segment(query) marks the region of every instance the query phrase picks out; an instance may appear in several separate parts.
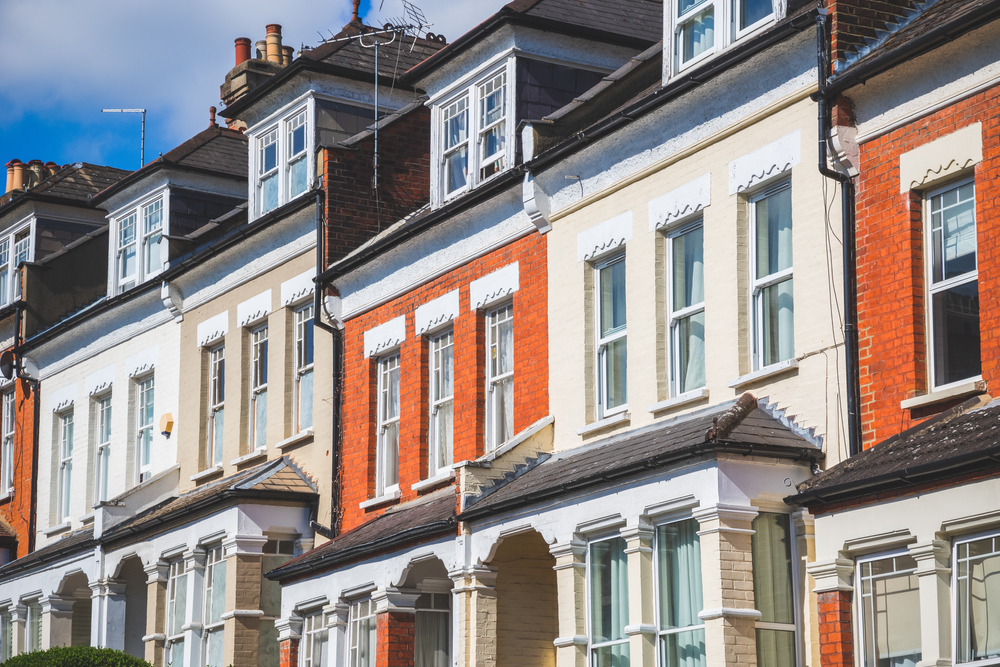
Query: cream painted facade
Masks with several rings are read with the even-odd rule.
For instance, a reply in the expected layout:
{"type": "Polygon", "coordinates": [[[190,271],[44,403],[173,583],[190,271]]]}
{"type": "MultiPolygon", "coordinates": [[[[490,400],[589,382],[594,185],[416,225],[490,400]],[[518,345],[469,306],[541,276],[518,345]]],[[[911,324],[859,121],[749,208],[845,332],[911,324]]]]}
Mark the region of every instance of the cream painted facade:
{"type": "Polygon", "coordinates": [[[752,122],[712,136],[622,185],[552,215],[552,231],[548,233],[549,276],[565,276],[566,286],[550,290],[550,401],[557,425],[556,450],[568,449],[601,437],[654,423],[661,419],[727,401],[749,392],[786,412],[800,428],[812,430],[824,443],[828,466],[840,460],[843,443],[843,338],[840,322],[842,279],[839,232],[839,193],[816,169],[816,106],[808,99],[809,87],[764,110],[752,122]],[[748,196],[782,181],[791,182],[794,289],[794,364],[754,379],[751,363],[751,300],[749,283],[748,196]],[[704,231],[705,351],[705,391],[671,405],[667,340],[665,234],[701,219],[704,231]],[[595,262],[624,253],[626,263],[628,372],[627,417],[602,428],[598,422],[593,280],[595,262]],[[795,142],[796,164],[788,164],[784,154],[760,156],[756,161],[765,176],[739,192],[731,194],[731,173],[739,159],[778,143],[795,142]],[[650,217],[664,205],[656,200],[679,190],[694,203],[659,229],[650,217]],[[708,195],[685,195],[683,189],[697,179],[711,180],[708,195]],[[602,231],[598,226],[629,215],[630,223],[602,231]],[[580,255],[588,241],[594,254],[583,260],[580,255]],[[598,249],[602,232],[611,242],[609,248],[598,249]]]}

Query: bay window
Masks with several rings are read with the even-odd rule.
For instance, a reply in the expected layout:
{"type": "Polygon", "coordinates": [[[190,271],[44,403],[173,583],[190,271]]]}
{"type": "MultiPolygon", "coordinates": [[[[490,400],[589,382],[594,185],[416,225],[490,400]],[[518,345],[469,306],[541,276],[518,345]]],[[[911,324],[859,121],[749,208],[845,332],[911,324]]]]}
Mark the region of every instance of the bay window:
{"type": "Polygon", "coordinates": [[[136,444],[137,482],[144,482],[152,476],[152,450],[154,407],[154,376],[150,376],[136,381],[136,444]]]}
{"type": "Polygon", "coordinates": [[[699,524],[694,518],[657,527],[655,535],[656,545],[655,549],[657,582],[659,651],[661,667],[705,667],[705,635],[704,624],[698,615],[703,609],[700,543],[698,534],[699,524]]]}
{"type": "Polygon", "coordinates": [[[13,389],[2,393],[2,411],[0,415],[2,419],[2,427],[0,427],[0,437],[2,441],[0,445],[0,494],[9,494],[13,492],[15,421],[15,393],[13,389]]]}
{"type": "Polygon", "coordinates": [[[860,583],[860,597],[858,601],[862,667],[914,667],[922,659],[921,643],[919,585],[916,573],[916,561],[908,553],[859,561],[857,576],[860,583]]]}
{"type": "Polygon", "coordinates": [[[761,667],[793,667],[797,664],[796,613],[791,525],[789,515],[761,512],[752,522],[753,589],[756,608],[762,615],[756,623],[757,664],[761,667]]]}
{"type": "Polygon", "coordinates": [[[625,632],[628,621],[629,605],[626,542],[624,538],[615,537],[610,539],[592,542],[589,546],[589,566],[590,626],[589,647],[591,667],[629,667],[629,638],[625,632]]]}
{"type": "Polygon", "coordinates": [[[487,313],[486,319],[487,337],[487,361],[486,450],[493,450],[500,446],[514,435],[514,394],[513,304],[507,304],[487,313]]]}
{"type": "Polygon", "coordinates": [[[328,633],[324,620],[324,614],[319,610],[304,617],[303,621],[302,642],[300,650],[300,667],[327,667],[328,633]]]}
{"type": "Polygon", "coordinates": [[[511,63],[505,63],[502,67],[477,80],[437,107],[439,139],[435,144],[435,159],[439,168],[441,198],[445,200],[476,187],[509,168],[512,157],[510,153],[512,123],[510,122],[512,98],[508,90],[511,63]]]}
{"type": "Polygon", "coordinates": [[[165,231],[164,207],[165,195],[159,194],[154,198],[115,218],[114,226],[116,230],[115,275],[114,293],[122,293],[142,283],[163,271],[163,235],[165,231]]]}
{"type": "Polygon", "coordinates": [[[451,624],[450,607],[451,592],[447,593],[425,593],[418,598],[415,605],[415,667],[450,667],[450,628],[451,624]]]}
{"type": "Polygon", "coordinates": [[[126,291],[137,284],[137,265],[136,236],[137,212],[133,211],[126,216],[118,220],[117,277],[118,281],[117,288],[118,293],[126,291]]]}
{"type": "Polygon", "coordinates": [[[58,427],[58,489],[57,500],[58,504],[57,519],[60,524],[71,517],[73,508],[71,495],[72,487],[74,424],[74,416],[72,410],[57,415],[58,427]]]}
{"type": "Polygon", "coordinates": [[[981,375],[979,295],[978,285],[975,187],[971,179],[928,193],[928,254],[931,349],[931,367],[932,387],[937,388],[981,375]]]}
{"type": "Polygon", "coordinates": [[[376,623],[375,604],[369,599],[353,602],[350,609],[349,630],[349,667],[376,667],[376,623]]]}
{"type": "Polygon", "coordinates": [[[700,221],[673,232],[667,238],[668,284],[667,288],[670,373],[671,395],[676,396],[705,386],[705,329],[703,228],[700,221]]]}
{"type": "Polygon", "coordinates": [[[430,394],[431,398],[429,440],[428,475],[432,476],[449,467],[452,462],[454,383],[454,360],[453,356],[454,336],[452,330],[433,337],[430,341],[430,394]]]}
{"type": "Polygon", "coordinates": [[[108,481],[110,464],[111,420],[111,395],[104,395],[94,400],[94,409],[96,420],[96,450],[94,494],[95,503],[108,500],[108,481]]]}
{"type": "Polygon", "coordinates": [[[188,573],[185,560],[178,560],[171,563],[169,567],[167,590],[165,598],[165,647],[164,664],[168,664],[172,667],[184,667],[184,627],[186,623],[186,614],[188,586],[188,573]]]}
{"type": "Polygon", "coordinates": [[[396,353],[384,357],[378,360],[378,398],[377,427],[378,433],[376,461],[376,497],[398,489],[399,420],[400,416],[400,355],[396,353]]]}
{"type": "Polygon", "coordinates": [[[161,245],[163,226],[163,201],[161,197],[142,207],[143,215],[143,263],[142,272],[147,278],[159,273],[163,266],[161,250],[161,245]]]}
{"type": "Polygon", "coordinates": [[[992,664],[1000,658],[1000,589],[996,586],[1000,578],[1000,534],[957,542],[955,546],[955,589],[954,593],[955,617],[955,664],[987,661],[992,664]]]}
{"type": "Polygon", "coordinates": [[[597,289],[597,373],[600,418],[621,412],[627,408],[627,344],[625,255],[620,255],[595,265],[597,289]]]}
{"type": "Polygon", "coordinates": [[[314,325],[313,304],[309,304],[295,311],[295,365],[294,386],[293,390],[295,406],[296,433],[312,427],[313,397],[313,351],[314,325]]]}
{"type": "Polygon", "coordinates": [[[225,389],[225,345],[219,345],[209,351],[208,421],[207,428],[208,441],[206,451],[207,455],[206,468],[222,465],[223,457],[224,413],[225,389]]]}
{"type": "Polygon", "coordinates": [[[205,590],[204,595],[204,613],[203,654],[205,667],[226,667],[224,660],[224,621],[222,617],[226,604],[226,572],[227,564],[222,546],[208,550],[204,575],[205,590]]]}
{"type": "Polygon", "coordinates": [[[313,143],[310,133],[311,101],[296,107],[260,129],[254,129],[251,134],[251,190],[253,201],[254,219],[292,200],[306,192],[310,188],[312,167],[308,157],[313,143]]]}
{"type": "Polygon", "coordinates": [[[751,266],[753,317],[753,367],[758,370],[795,357],[792,251],[793,250],[790,183],[785,182],[750,198],[751,266]]]}
{"type": "Polygon", "coordinates": [[[253,330],[250,334],[250,354],[251,360],[249,390],[250,419],[249,430],[249,451],[256,451],[266,448],[267,414],[267,379],[268,329],[266,325],[253,330]]]}

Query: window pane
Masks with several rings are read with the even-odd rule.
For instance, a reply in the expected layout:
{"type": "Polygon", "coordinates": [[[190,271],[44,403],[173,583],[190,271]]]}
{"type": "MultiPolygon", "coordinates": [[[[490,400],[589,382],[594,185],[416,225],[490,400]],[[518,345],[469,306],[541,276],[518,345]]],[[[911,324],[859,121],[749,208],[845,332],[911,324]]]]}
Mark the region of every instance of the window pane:
{"type": "Polygon", "coordinates": [[[273,174],[261,180],[260,190],[261,192],[261,212],[264,213],[276,208],[278,201],[278,181],[277,174],[273,174]]]}
{"type": "Polygon", "coordinates": [[[313,419],[313,371],[309,370],[301,374],[299,384],[299,429],[302,430],[312,427],[313,419]]]}
{"type": "Polygon", "coordinates": [[[792,267],[792,230],[791,207],[791,189],[787,187],[755,202],[756,248],[756,277],[759,279],[792,267]]]}
{"type": "Polygon", "coordinates": [[[603,354],[604,361],[603,370],[605,380],[604,387],[606,394],[605,409],[611,409],[627,403],[627,338],[619,338],[605,346],[603,354]]]}
{"type": "Polygon", "coordinates": [[[415,616],[415,667],[449,667],[450,642],[449,637],[450,614],[437,611],[426,611],[418,610],[415,616]]]}
{"type": "Polygon", "coordinates": [[[176,588],[174,602],[171,632],[174,634],[179,634],[185,622],[186,614],[187,580],[187,574],[184,574],[176,578],[175,584],[176,588]]]}
{"type": "Polygon", "coordinates": [[[862,564],[862,597],[861,612],[863,628],[865,666],[913,667],[921,658],[919,583],[915,572],[916,562],[912,557],[906,555],[862,564]]]}
{"type": "Polygon", "coordinates": [[[221,617],[225,610],[226,584],[226,572],[227,562],[224,560],[213,566],[212,586],[211,597],[211,617],[207,619],[207,623],[216,623],[222,621],[221,617]]]}
{"type": "Polygon", "coordinates": [[[446,193],[450,193],[465,186],[467,182],[468,172],[468,155],[467,146],[462,148],[451,154],[447,157],[445,163],[446,193]]]}
{"type": "Polygon", "coordinates": [[[266,447],[267,413],[267,391],[261,391],[257,393],[254,402],[254,407],[255,411],[254,418],[254,432],[255,436],[254,447],[259,449],[266,447]]]}
{"type": "MultiPolygon", "coordinates": [[[[591,642],[595,644],[618,640],[627,640],[624,630],[628,622],[628,589],[626,543],[624,539],[619,537],[591,544],[591,551],[590,579],[592,630],[591,642]]],[[[599,664],[612,664],[604,662],[598,657],[599,664]]]]}
{"type": "Polygon", "coordinates": [[[659,581],[660,628],[664,630],[703,624],[697,613],[703,610],[700,544],[698,533],[699,525],[696,520],[690,519],[685,521],[664,525],[657,528],[657,562],[659,581]]]}
{"type": "Polygon", "coordinates": [[[213,423],[213,465],[221,465],[223,460],[223,443],[224,421],[224,409],[219,409],[214,412],[213,423]]]}
{"type": "Polygon", "coordinates": [[[957,661],[961,663],[1000,657],[1000,578],[1000,556],[995,547],[993,537],[962,545],[959,551],[960,564],[957,597],[957,661]]]}
{"type": "Polygon", "coordinates": [[[935,379],[936,385],[943,385],[979,375],[981,371],[980,342],[980,327],[978,281],[973,281],[950,289],[932,294],[932,320],[935,379]]]}
{"type": "MultiPolygon", "coordinates": [[[[756,633],[757,653],[757,663],[759,667],[795,667],[796,663],[795,638],[795,633],[790,631],[757,629],[756,633]]],[[[896,667],[887,664],[884,667],[896,667]]]]}
{"type": "Polygon", "coordinates": [[[277,167],[277,129],[267,135],[262,139],[261,156],[261,173],[267,173],[277,167]]]}
{"type": "Polygon", "coordinates": [[[224,631],[220,629],[207,632],[207,652],[206,667],[226,667],[224,660],[224,631]]]}
{"type": "Polygon", "coordinates": [[[289,140],[288,152],[289,158],[297,155],[305,150],[305,112],[302,112],[293,119],[289,124],[288,140],[289,140]]]}
{"type": "Polygon", "coordinates": [[[933,242],[933,283],[948,279],[976,270],[976,238],[974,185],[969,183],[933,197],[931,202],[933,242]]]}
{"type": "Polygon", "coordinates": [[[752,547],[754,592],[756,607],[762,614],[761,621],[775,623],[794,623],[794,605],[792,588],[791,535],[788,515],[772,513],[760,513],[753,521],[752,547]]]}
{"type": "Polygon", "coordinates": [[[436,469],[441,469],[451,464],[452,452],[453,424],[453,403],[449,401],[438,406],[436,417],[436,460],[434,463],[436,469]]]}
{"type": "MultiPolygon", "coordinates": [[[[704,628],[690,631],[675,633],[661,636],[661,654],[663,667],[705,667],[705,633],[704,628]]],[[[760,667],[765,667],[764,663],[760,663],[760,667]]]]}
{"type": "Polygon", "coordinates": [[[616,331],[620,330],[626,326],[625,260],[621,259],[601,269],[599,278],[600,282],[600,336],[603,338],[616,331]]]}
{"type": "Polygon", "coordinates": [[[184,667],[184,641],[182,640],[172,642],[170,653],[170,661],[169,663],[170,667],[184,667]]]}
{"type": "Polygon", "coordinates": [[[446,108],[443,114],[444,117],[445,149],[447,151],[467,140],[468,136],[468,98],[462,98],[446,108]]]}
{"type": "Polygon", "coordinates": [[[673,302],[672,307],[675,312],[704,301],[703,250],[703,228],[699,227],[672,239],[672,255],[673,269],[672,273],[673,287],[673,302]]]}
{"type": "Polygon", "coordinates": [[[630,663],[629,644],[626,642],[618,644],[596,648],[592,650],[593,659],[592,663],[594,667],[628,667],[630,663]]]}
{"type": "Polygon", "coordinates": [[[680,47],[681,61],[686,62],[713,48],[714,44],[714,6],[711,5],[695,17],[683,24],[680,31],[680,47]]]}
{"type": "Polygon", "coordinates": [[[773,11],[771,0],[739,0],[740,4],[740,30],[748,27],[770,15],[773,11]]]}
{"type": "Polygon", "coordinates": [[[794,357],[794,319],[793,280],[789,279],[762,289],[759,297],[761,301],[762,332],[761,351],[763,355],[763,365],[771,365],[794,357]]]}
{"type": "Polygon", "coordinates": [[[677,338],[676,348],[679,359],[677,365],[678,381],[677,393],[683,393],[705,386],[705,355],[704,310],[691,316],[680,320],[676,324],[674,333],[677,338]]]}
{"type": "Polygon", "coordinates": [[[289,186],[289,196],[294,197],[306,191],[307,187],[307,170],[308,162],[305,158],[301,158],[290,165],[289,186]]]}

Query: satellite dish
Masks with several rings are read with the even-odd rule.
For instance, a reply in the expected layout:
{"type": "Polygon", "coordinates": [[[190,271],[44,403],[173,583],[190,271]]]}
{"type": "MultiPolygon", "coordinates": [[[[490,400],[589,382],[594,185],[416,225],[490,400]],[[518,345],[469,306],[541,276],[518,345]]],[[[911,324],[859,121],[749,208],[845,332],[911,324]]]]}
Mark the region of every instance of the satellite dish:
{"type": "Polygon", "coordinates": [[[9,350],[7,350],[0,354],[0,373],[5,379],[10,380],[14,375],[14,363],[15,361],[13,353],[9,350]]]}

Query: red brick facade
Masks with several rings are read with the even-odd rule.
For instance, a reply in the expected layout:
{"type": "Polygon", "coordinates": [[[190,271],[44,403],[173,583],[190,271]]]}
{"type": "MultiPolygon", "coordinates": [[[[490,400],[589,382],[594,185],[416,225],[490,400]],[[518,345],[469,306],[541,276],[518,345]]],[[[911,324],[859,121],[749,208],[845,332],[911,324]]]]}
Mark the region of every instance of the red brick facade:
{"type": "Polygon", "coordinates": [[[830,12],[832,51],[831,60],[843,60],[848,51],[867,45],[866,39],[875,39],[880,31],[885,31],[889,24],[897,23],[900,17],[904,16],[913,10],[918,3],[914,0],[827,0],[825,6],[830,12]]]}
{"type": "Polygon", "coordinates": [[[427,477],[428,385],[428,347],[426,337],[416,337],[414,315],[416,308],[455,289],[459,290],[459,315],[454,321],[454,461],[473,459],[484,453],[483,432],[485,413],[485,313],[470,310],[469,283],[514,262],[519,262],[520,288],[513,293],[514,343],[514,430],[515,434],[548,414],[547,282],[545,237],[534,232],[510,244],[472,261],[404,295],[345,322],[342,459],[342,530],[346,531],[369,519],[381,509],[363,511],[358,504],[374,496],[376,437],[377,361],[365,356],[364,332],[403,315],[406,319],[406,337],[400,348],[400,401],[399,481],[402,503],[418,497],[411,485],[427,477]]]}
{"type": "Polygon", "coordinates": [[[279,659],[280,667],[299,667],[299,638],[291,638],[279,641],[279,659]]]}
{"type": "Polygon", "coordinates": [[[821,652],[820,664],[824,667],[853,667],[852,593],[848,591],[830,591],[817,594],[819,633],[821,652]]]}
{"type": "Polygon", "coordinates": [[[376,635],[377,639],[376,667],[412,667],[415,663],[415,614],[396,611],[388,611],[377,615],[376,635]]]}
{"type": "MultiPolygon", "coordinates": [[[[31,384],[23,380],[16,380],[13,384],[15,399],[13,483],[13,494],[0,500],[0,517],[14,530],[16,539],[16,555],[12,549],[11,558],[26,556],[34,542],[31,536],[32,496],[32,479],[34,475],[33,445],[35,436],[35,394],[31,389],[31,384]]],[[[2,540],[0,547],[7,548],[10,540],[2,540]]]]}
{"type": "Polygon", "coordinates": [[[993,240],[1000,231],[1000,220],[995,213],[1000,195],[1000,117],[995,110],[1000,102],[1000,86],[976,94],[861,144],[857,199],[857,257],[860,371],[864,441],[866,448],[912,426],[926,418],[956,404],[960,399],[911,410],[901,409],[900,402],[929,391],[929,336],[926,329],[925,268],[925,240],[922,192],[912,191],[900,193],[899,160],[902,154],[975,123],[982,122],[983,161],[968,172],[975,177],[978,255],[982,376],[992,391],[1000,390],[1000,369],[997,362],[1000,344],[1000,308],[996,308],[1000,294],[1000,262],[994,260],[999,248],[993,240]]]}

